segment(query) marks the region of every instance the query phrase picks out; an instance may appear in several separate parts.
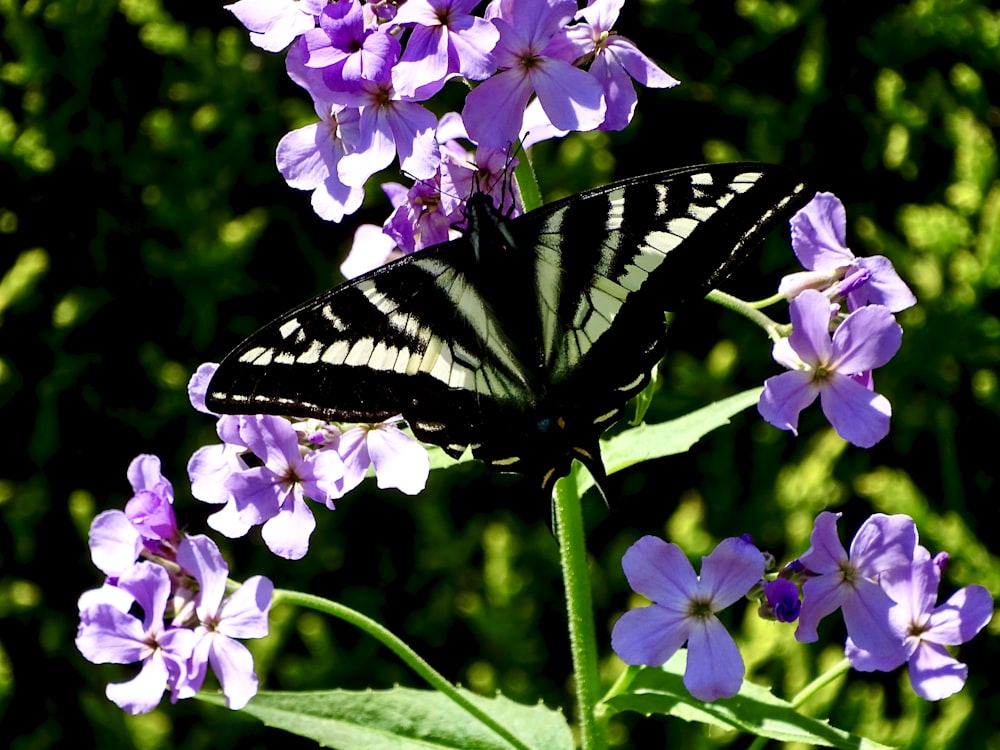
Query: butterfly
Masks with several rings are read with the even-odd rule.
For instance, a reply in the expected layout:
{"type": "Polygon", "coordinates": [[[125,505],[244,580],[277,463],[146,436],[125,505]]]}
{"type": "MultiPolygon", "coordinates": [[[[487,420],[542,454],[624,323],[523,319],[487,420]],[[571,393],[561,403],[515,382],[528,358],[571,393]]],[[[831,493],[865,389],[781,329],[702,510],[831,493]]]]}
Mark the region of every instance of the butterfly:
{"type": "Polygon", "coordinates": [[[666,315],[719,285],[775,225],[784,221],[812,197],[805,184],[784,168],[752,162],[683,167],[620,181],[548,204],[513,219],[503,215],[484,192],[472,195],[467,205],[468,230],[462,237],[413,253],[332,289],[283,314],[244,341],[223,360],[209,383],[206,404],[214,413],[277,414],[342,422],[377,423],[401,414],[419,440],[440,446],[454,458],[468,450],[495,470],[523,473],[546,491],[579,459],[599,483],[604,477],[598,437],[619,419],[628,401],[647,386],[653,368],[666,353],[666,315]]]}

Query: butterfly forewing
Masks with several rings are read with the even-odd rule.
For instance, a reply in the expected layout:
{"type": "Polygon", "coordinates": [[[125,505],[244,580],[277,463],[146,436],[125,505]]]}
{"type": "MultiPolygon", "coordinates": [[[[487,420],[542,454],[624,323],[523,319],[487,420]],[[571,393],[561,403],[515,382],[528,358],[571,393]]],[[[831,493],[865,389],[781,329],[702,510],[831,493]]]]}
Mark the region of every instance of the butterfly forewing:
{"type": "Polygon", "coordinates": [[[628,399],[643,388],[666,347],[664,314],[718,285],[772,227],[809,200],[805,186],[782,168],[755,164],[721,164],[678,169],[620,182],[559,201],[514,219],[504,219],[479,195],[469,201],[477,234],[418,252],[334,289],[285,314],[246,340],[224,360],[210,383],[208,407],[222,413],[271,413],[373,423],[401,413],[420,437],[458,455],[468,446],[497,469],[526,472],[547,488],[579,457],[600,472],[597,438],[616,419],[628,399]]]}

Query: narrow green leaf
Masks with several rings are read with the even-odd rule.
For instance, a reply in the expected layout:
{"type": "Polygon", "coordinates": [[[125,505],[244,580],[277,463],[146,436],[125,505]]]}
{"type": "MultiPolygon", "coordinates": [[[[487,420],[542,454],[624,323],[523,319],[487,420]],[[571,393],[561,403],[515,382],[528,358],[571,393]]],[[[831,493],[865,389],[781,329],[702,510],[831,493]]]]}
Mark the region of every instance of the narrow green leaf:
{"type": "Polygon", "coordinates": [[[659,714],[711,725],[724,730],[733,730],[786,742],[798,742],[847,750],[890,750],[890,747],[833,727],[827,722],[800,714],[791,704],[773,695],[770,690],[746,681],[737,696],[708,703],[693,698],[684,687],[682,677],[686,662],[686,651],[679,651],[661,668],[643,668],[625,690],[604,702],[611,712],[633,711],[646,715],[659,714]]]}
{"type": "MultiPolygon", "coordinates": [[[[396,687],[392,690],[281,692],[261,692],[242,710],[269,725],[314,740],[323,746],[345,750],[460,750],[510,750],[511,746],[445,696],[437,692],[396,687]]],[[[530,706],[515,703],[503,697],[487,698],[463,690],[470,700],[497,720],[530,747],[542,750],[573,750],[574,744],[571,731],[563,715],[542,705],[530,706]]],[[[223,697],[217,694],[199,694],[199,698],[217,705],[225,705],[223,697]]]]}

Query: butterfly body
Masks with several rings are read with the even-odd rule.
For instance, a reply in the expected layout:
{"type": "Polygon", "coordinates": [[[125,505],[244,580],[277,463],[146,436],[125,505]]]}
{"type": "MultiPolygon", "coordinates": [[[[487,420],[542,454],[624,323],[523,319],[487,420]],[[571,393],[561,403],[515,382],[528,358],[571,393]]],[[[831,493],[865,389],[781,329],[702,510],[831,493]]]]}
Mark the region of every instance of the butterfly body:
{"type": "Polygon", "coordinates": [[[469,199],[469,232],[462,238],[414,253],[333,289],[283,315],[246,340],[224,360],[209,385],[207,406],[220,413],[273,413],[338,421],[376,422],[402,414],[418,437],[458,457],[467,449],[497,470],[525,473],[547,490],[578,458],[601,478],[598,438],[619,417],[627,401],[644,388],[666,348],[665,313],[717,286],[774,225],[809,200],[803,184],[781,168],[755,164],[721,164],[683,168],[620,182],[559,201],[513,219],[502,216],[482,193],[469,199]]]}

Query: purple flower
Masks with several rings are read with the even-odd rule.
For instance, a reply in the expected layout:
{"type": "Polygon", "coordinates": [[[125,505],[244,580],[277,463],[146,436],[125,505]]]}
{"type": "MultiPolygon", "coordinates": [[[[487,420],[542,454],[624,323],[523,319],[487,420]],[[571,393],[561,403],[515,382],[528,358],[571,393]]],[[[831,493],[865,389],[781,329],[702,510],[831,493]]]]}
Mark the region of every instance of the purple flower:
{"type": "Polygon", "coordinates": [[[178,563],[199,583],[200,589],[193,603],[199,624],[192,633],[195,639],[187,674],[180,697],[186,697],[197,692],[203,684],[209,663],[219,680],[229,708],[240,709],[256,694],[258,681],[253,669],[253,659],[246,647],[234,639],[259,638],[268,634],[267,618],[274,586],[267,577],[255,576],[247,580],[228,597],[224,599],[228,567],[214,542],[202,535],[184,538],[178,550],[178,563]]]}
{"type": "Polygon", "coordinates": [[[360,3],[355,0],[343,0],[325,6],[319,18],[320,28],[305,32],[303,39],[306,52],[305,63],[309,67],[323,69],[323,79],[332,91],[352,90],[357,82],[364,80],[385,82],[389,80],[390,72],[400,55],[400,45],[397,39],[379,28],[372,17],[371,23],[366,22],[365,13],[360,3]]]}
{"type": "Polygon", "coordinates": [[[426,98],[437,92],[449,77],[460,75],[470,80],[483,80],[496,71],[496,65],[490,53],[499,39],[497,28],[484,19],[473,16],[471,12],[480,0],[408,0],[396,13],[393,26],[414,26],[396,70],[395,84],[401,93],[426,98]]]}
{"type": "Polygon", "coordinates": [[[880,664],[891,664],[898,656],[900,642],[889,626],[889,612],[893,605],[892,599],[879,585],[877,577],[894,568],[911,565],[917,552],[917,530],[911,517],[902,514],[894,515],[874,514],[861,525],[851,544],[850,555],[845,551],[837,535],[838,513],[822,512],[816,519],[811,537],[811,547],[798,559],[810,575],[803,584],[803,602],[795,638],[801,642],[817,641],[817,626],[822,619],[839,608],[842,612],[849,636],[859,647],[878,655],[880,664]]]}
{"type": "Polygon", "coordinates": [[[813,200],[791,218],[792,242],[796,256],[808,272],[792,274],[782,280],[778,291],[791,300],[806,288],[825,289],[832,298],[846,296],[850,312],[869,304],[880,304],[895,313],[914,305],[916,300],[912,293],[896,272],[889,260],[882,256],[857,259],[846,245],[846,214],[842,202],[832,193],[817,193],[813,200]]]}
{"type": "Polygon", "coordinates": [[[492,19],[500,33],[500,39],[493,52],[497,65],[503,72],[483,82],[467,96],[462,115],[470,136],[477,144],[502,148],[517,140],[529,100],[536,93],[546,115],[555,127],[564,130],[593,130],[604,121],[606,110],[604,95],[600,83],[590,74],[575,67],[559,34],[578,9],[573,0],[506,0],[499,4],[499,14],[492,19]],[[496,102],[504,102],[498,109],[496,102]]]}
{"type": "Polygon", "coordinates": [[[398,151],[401,169],[419,180],[431,178],[438,170],[439,158],[435,135],[437,119],[432,112],[400,95],[390,82],[361,81],[355,90],[341,95],[347,105],[360,107],[360,134],[354,150],[342,157],[338,165],[338,176],[346,185],[361,186],[373,174],[389,165],[398,151]]]}
{"type": "Polygon", "coordinates": [[[942,605],[936,607],[941,571],[938,559],[927,558],[882,573],[879,578],[880,586],[895,603],[889,612],[889,625],[903,647],[896,652],[897,659],[892,663],[858,647],[850,638],[845,649],[853,667],[861,671],[888,671],[908,661],[911,685],[918,695],[927,700],[941,700],[961,690],[966,680],[967,666],[950,655],[945,647],[961,644],[970,640],[991,620],[994,605],[989,592],[982,586],[968,586],[956,592],[942,605]]]}
{"type": "Polygon", "coordinates": [[[394,487],[406,494],[415,495],[424,489],[429,473],[429,458],[427,452],[421,445],[399,429],[397,417],[375,425],[361,425],[343,432],[335,447],[344,462],[344,492],[353,489],[363,480],[370,466],[374,466],[378,488],[383,489],[394,487]]]}
{"type": "Polygon", "coordinates": [[[611,31],[625,0],[592,0],[587,7],[577,12],[576,17],[585,21],[568,28],[564,38],[575,49],[575,57],[593,57],[588,73],[599,81],[603,89],[608,109],[600,130],[622,130],[631,120],[638,100],[632,79],[649,88],[668,88],[678,85],[679,81],[663,71],[628,39],[611,31]]]}
{"type": "Polygon", "coordinates": [[[326,4],[326,0],[238,0],[225,8],[233,13],[250,32],[250,39],[253,44],[269,52],[278,52],[285,48],[298,36],[314,28],[318,16],[326,4]]]}
{"type": "Polygon", "coordinates": [[[224,509],[209,517],[209,526],[230,537],[244,535],[250,526],[262,524],[262,536],[269,549],[276,554],[287,559],[300,559],[308,549],[308,539],[315,527],[315,518],[305,502],[306,496],[333,509],[333,500],[343,494],[343,463],[338,454],[330,449],[313,450],[303,456],[299,448],[298,435],[287,420],[269,415],[240,416],[240,434],[246,444],[264,464],[230,474],[224,481],[224,487],[230,496],[224,509]]]}
{"type": "Polygon", "coordinates": [[[177,699],[177,690],[186,677],[188,660],[195,645],[196,636],[190,629],[164,626],[164,616],[171,593],[171,580],[165,568],[151,563],[140,563],[123,572],[116,587],[107,587],[86,593],[80,600],[80,623],[75,643],[82,655],[93,663],[143,663],[138,675],[128,682],[108,684],[106,696],[127,713],[136,714],[149,712],[158,705],[165,689],[170,687],[177,699]],[[129,612],[130,601],[136,603],[144,613],[141,620],[129,612]]]}
{"type": "Polygon", "coordinates": [[[902,330],[886,307],[875,305],[862,308],[848,315],[830,339],[831,310],[829,300],[817,290],[806,290],[790,302],[790,313],[793,329],[791,335],[774,345],[773,358],[791,371],[766,380],[758,408],[762,417],[773,426],[797,433],[798,414],[819,396],[824,414],[842,438],[860,447],[870,447],[888,435],[891,407],[887,399],[866,387],[869,371],[888,362],[900,347],[902,330]]]}
{"type": "Polygon", "coordinates": [[[764,556],[756,547],[739,538],[724,539],[703,561],[699,578],[680,547],[652,536],[645,536],[632,545],[622,558],[623,569],[631,587],[654,602],[652,606],[628,611],[616,622],[612,634],[612,647],[625,663],[658,666],[664,663],[687,641],[688,653],[684,684],[694,697],[707,701],[733,696],[739,691],[744,673],[744,664],[735,642],[715,614],[743,597],[760,579],[764,572],[764,556]]]}

